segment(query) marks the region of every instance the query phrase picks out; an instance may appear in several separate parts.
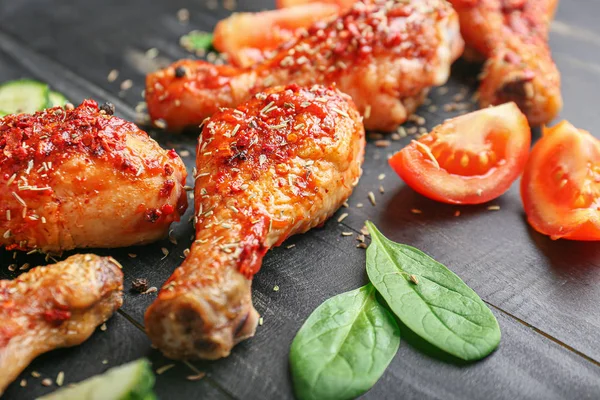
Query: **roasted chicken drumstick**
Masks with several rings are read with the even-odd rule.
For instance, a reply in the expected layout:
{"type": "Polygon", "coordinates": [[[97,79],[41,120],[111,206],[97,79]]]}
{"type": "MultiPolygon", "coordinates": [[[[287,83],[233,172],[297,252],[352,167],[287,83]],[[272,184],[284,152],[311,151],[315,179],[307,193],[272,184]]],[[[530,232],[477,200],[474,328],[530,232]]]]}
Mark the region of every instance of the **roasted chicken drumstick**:
{"type": "Polygon", "coordinates": [[[264,254],[272,247],[280,244],[288,237],[320,225],[333,214],[350,195],[360,176],[365,143],[364,131],[359,114],[349,97],[335,90],[317,86],[307,90],[293,85],[286,87],[278,87],[259,93],[235,109],[227,109],[214,115],[205,125],[198,143],[195,196],[196,218],[196,239],[187,258],[164,285],[157,299],[146,312],[145,319],[148,335],[165,355],[172,358],[198,358],[215,359],[227,356],[236,343],[253,335],[257,324],[258,315],[251,302],[251,283],[253,275],[259,271],[264,254]]]}
{"type": "Polygon", "coordinates": [[[0,281],[0,397],[6,388],[34,358],[53,349],[78,345],[88,339],[97,327],[108,319],[122,304],[123,276],[118,263],[109,257],[100,257],[88,254],[73,256],[54,265],[35,268],[11,281],[5,280],[0,281]]]}
{"type": "Polygon", "coordinates": [[[479,94],[481,106],[496,105],[514,101],[525,114],[532,125],[536,125],[550,122],[558,113],[562,107],[562,98],[560,90],[560,74],[552,59],[548,43],[549,28],[558,0],[450,0],[460,17],[461,32],[468,46],[487,59],[484,69],[479,94]]]}
{"type": "Polygon", "coordinates": [[[151,242],[165,236],[171,222],[178,220],[188,205],[184,187],[186,169],[174,150],[167,152],[133,124],[111,115],[111,111],[100,110],[96,102],[89,100],[74,109],[53,108],[31,115],[11,115],[0,119],[0,227],[0,245],[10,249],[38,249],[45,252],[58,252],[79,247],[120,247],[151,242]]]}
{"type": "Polygon", "coordinates": [[[327,23],[317,23],[300,36],[280,48],[273,57],[247,69],[215,65],[202,61],[183,60],[148,76],[146,83],[146,98],[150,115],[153,120],[164,120],[170,130],[178,130],[190,125],[197,125],[222,107],[234,107],[245,101],[253,94],[272,86],[293,83],[308,87],[314,84],[337,84],[338,89],[352,97],[362,115],[367,129],[388,131],[396,129],[420,104],[430,87],[445,83],[449,75],[451,62],[462,53],[463,43],[460,36],[457,15],[445,0],[409,0],[405,1],[366,0],[358,2],[346,13],[327,23]]]}

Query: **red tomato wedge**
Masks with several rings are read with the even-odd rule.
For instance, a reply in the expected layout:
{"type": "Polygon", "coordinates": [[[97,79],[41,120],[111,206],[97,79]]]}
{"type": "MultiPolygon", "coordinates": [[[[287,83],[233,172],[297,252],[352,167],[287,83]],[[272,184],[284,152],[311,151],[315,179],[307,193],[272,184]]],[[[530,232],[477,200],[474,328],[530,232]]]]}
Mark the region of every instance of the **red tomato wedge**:
{"type": "Polygon", "coordinates": [[[531,131],[525,116],[513,102],[484,109],[451,119],[436,127],[430,133],[411,143],[389,160],[391,166],[410,187],[424,196],[441,202],[453,204],[480,204],[496,198],[505,193],[522,172],[526,163],[531,140],[531,131]]]}
{"type": "Polygon", "coordinates": [[[339,6],[342,12],[351,8],[352,6],[357,0],[276,0],[276,8],[286,8],[291,7],[308,4],[319,3],[334,4],[339,6]]]}
{"type": "Polygon", "coordinates": [[[564,120],[553,128],[545,129],[543,137],[535,144],[526,167],[521,184],[521,196],[530,225],[537,231],[554,239],[589,240],[600,240],[600,141],[586,131],[578,129],[564,120]]]}
{"type": "Polygon", "coordinates": [[[314,3],[291,8],[253,13],[236,13],[218,23],[214,31],[214,38],[213,45],[219,52],[228,54],[231,64],[246,68],[265,59],[265,53],[276,48],[294,37],[296,31],[301,28],[307,28],[316,22],[323,21],[338,15],[339,8],[336,4],[314,3]]]}

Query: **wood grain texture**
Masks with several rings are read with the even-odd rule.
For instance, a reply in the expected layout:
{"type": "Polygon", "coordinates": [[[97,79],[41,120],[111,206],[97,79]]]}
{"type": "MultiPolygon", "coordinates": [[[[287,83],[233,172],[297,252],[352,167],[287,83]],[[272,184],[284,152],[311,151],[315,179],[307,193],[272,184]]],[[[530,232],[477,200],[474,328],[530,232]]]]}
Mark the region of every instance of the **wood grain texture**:
{"type": "MultiPolygon", "coordinates": [[[[181,363],[156,379],[160,399],[207,398],[263,399],[292,397],[287,358],[291,340],[307,316],[325,299],[366,283],[364,250],[356,248],[355,237],[341,237],[341,232],[358,232],[369,218],[391,239],[416,246],[450,267],[487,302],[492,305],[504,335],[499,350],[480,363],[465,364],[443,356],[403,330],[400,351],[379,383],[363,397],[373,399],[482,399],[600,398],[600,315],[596,310],[600,297],[600,244],[549,240],[531,230],[525,222],[517,186],[492,204],[501,206],[500,211],[487,211],[487,206],[457,207],[438,204],[415,194],[400,181],[387,164],[387,156],[408,143],[409,137],[380,149],[370,140],[363,176],[346,209],[337,212],[350,214],[341,224],[332,218],[324,227],[293,238],[267,255],[262,270],[254,281],[254,304],[265,320],[256,337],[238,346],[230,358],[216,362],[195,362],[191,364],[209,375],[198,383],[184,379],[195,372],[181,363]],[[372,190],[378,203],[372,207],[367,196],[372,190]],[[413,208],[422,210],[422,215],[410,213],[413,208]]],[[[161,2],[108,0],[103,2],[24,0],[17,2],[0,0],[0,81],[26,76],[46,81],[76,102],[86,97],[115,102],[119,115],[133,120],[147,72],[189,54],[179,47],[178,38],[192,29],[211,30],[218,19],[230,13],[221,6],[211,11],[203,0],[161,2]],[[183,25],[175,18],[178,8],[188,7],[191,21],[183,25]],[[157,48],[160,56],[151,61],[143,56],[148,48],[157,48]],[[120,93],[120,82],[132,78],[134,88],[120,93]],[[112,68],[120,71],[118,80],[111,83],[105,78],[112,68]]],[[[53,352],[38,359],[21,377],[29,381],[25,389],[14,383],[5,394],[6,399],[30,398],[51,391],[29,375],[32,369],[52,378],[64,370],[69,383],[142,356],[149,356],[156,367],[171,363],[151,348],[139,327],[145,309],[156,296],[127,293],[122,311],[138,324],[138,328],[120,313],[109,322],[107,332],[98,332],[81,347],[53,352]]],[[[551,44],[563,77],[565,108],[561,116],[593,133],[600,120],[594,101],[600,91],[600,28],[596,21],[600,4],[589,0],[572,0],[561,4],[551,34],[551,44]]],[[[193,227],[186,221],[193,210],[189,210],[182,222],[172,227],[177,246],[167,240],[146,247],[96,251],[102,255],[112,255],[123,264],[127,289],[134,278],[145,277],[158,288],[182,260],[183,250],[190,245],[193,227]],[[160,248],[169,249],[166,258],[160,248]]],[[[460,62],[454,67],[447,94],[435,89],[430,96],[438,111],[423,107],[418,113],[427,118],[427,129],[456,113],[443,112],[441,107],[459,93],[472,94],[478,67],[460,62]]],[[[151,132],[163,146],[191,153],[183,158],[190,172],[194,164],[195,138],[151,132]]],[[[40,264],[43,258],[0,251],[0,279],[16,277],[6,266],[14,262],[40,264]]],[[[240,1],[239,9],[255,10],[274,7],[271,1],[240,1]]]]}

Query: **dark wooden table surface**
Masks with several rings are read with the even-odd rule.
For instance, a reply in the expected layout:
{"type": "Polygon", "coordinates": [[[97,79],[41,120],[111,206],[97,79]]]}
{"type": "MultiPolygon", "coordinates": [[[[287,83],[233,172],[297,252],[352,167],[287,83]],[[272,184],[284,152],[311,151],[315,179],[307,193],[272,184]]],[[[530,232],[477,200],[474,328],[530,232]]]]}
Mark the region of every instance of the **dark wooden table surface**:
{"type": "MultiPolygon", "coordinates": [[[[419,247],[453,269],[489,304],[500,324],[503,336],[498,351],[480,363],[462,364],[422,349],[422,343],[404,330],[400,350],[383,377],[364,398],[374,399],[600,399],[600,244],[553,241],[534,232],[525,221],[516,183],[508,193],[490,204],[501,206],[499,211],[488,211],[487,206],[456,207],[437,204],[415,194],[402,183],[386,164],[387,155],[400,149],[409,139],[393,142],[389,148],[377,148],[370,139],[363,176],[349,202],[348,217],[340,224],[333,218],[324,227],[294,238],[268,254],[254,284],[254,303],[265,320],[254,338],[238,346],[229,358],[215,362],[174,363],[175,367],[157,377],[156,391],[161,399],[285,399],[293,397],[288,368],[288,349],[293,336],[312,310],[328,297],[365,284],[365,251],[356,247],[355,237],[341,237],[343,231],[358,232],[368,218],[392,239],[419,247]],[[199,370],[208,373],[203,380],[192,382],[185,379],[199,370]],[[376,193],[377,205],[372,207],[367,197],[369,191],[376,193]],[[423,211],[419,216],[410,212],[414,207],[423,211]]],[[[218,19],[227,15],[233,2],[200,0],[190,1],[106,0],[102,1],[38,0],[0,0],[0,82],[25,76],[45,81],[77,103],[87,97],[115,103],[119,115],[134,121],[146,73],[179,58],[191,56],[177,44],[179,37],[193,29],[211,30],[218,19]],[[184,7],[190,11],[189,23],[179,22],[176,12],[184,7]],[[113,68],[120,72],[117,81],[110,83],[106,77],[113,68]],[[131,78],[133,88],[121,92],[120,84],[131,78]],[[158,56],[150,60],[146,51],[157,48],[158,56]]],[[[43,377],[55,378],[63,370],[66,383],[79,381],[139,357],[149,357],[156,368],[173,363],[154,351],[142,330],[143,312],[156,296],[126,293],[124,307],[107,324],[107,331],[98,331],[82,346],[52,352],[37,359],[6,392],[5,399],[29,399],[56,389],[40,385],[43,377]],[[32,378],[32,371],[40,372],[41,378],[32,378]]],[[[600,62],[600,3],[596,0],[563,0],[552,28],[551,47],[562,74],[565,106],[561,116],[599,136],[600,62]]],[[[190,245],[193,228],[187,221],[191,209],[182,222],[173,227],[178,246],[166,241],[139,248],[95,251],[114,256],[123,264],[127,288],[134,278],[145,277],[158,288],[181,261],[183,250],[190,245]],[[163,259],[162,247],[169,249],[169,256],[163,259]]],[[[457,93],[473,90],[478,67],[459,62],[454,68],[447,94],[434,89],[430,97],[435,105],[448,104],[457,93]]],[[[183,158],[192,171],[195,137],[151,132],[163,146],[190,152],[183,158]]],[[[12,279],[18,274],[6,268],[13,262],[13,253],[0,252],[0,278],[12,279]]],[[[430,112],[426,106],[419,110],[430,128],[454,113],[430,112]]],[[[256,10],[273,7],[272,1],[240,1],[237,10],[256,10]]],[[[42,258],[17,254],[16,263],[43,264],[42,258]]]]}

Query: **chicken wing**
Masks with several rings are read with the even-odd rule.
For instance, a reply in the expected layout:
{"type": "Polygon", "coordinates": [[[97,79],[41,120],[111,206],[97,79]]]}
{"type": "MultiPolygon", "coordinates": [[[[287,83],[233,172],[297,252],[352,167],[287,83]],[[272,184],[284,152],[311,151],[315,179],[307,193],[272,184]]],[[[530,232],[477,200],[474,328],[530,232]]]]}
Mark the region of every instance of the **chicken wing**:
{"type": "Polygon", "coordinates": [[[0,245],[10,249],[36,249],[46,252],[58,252],[79,247],[118,247],[151,242],[165,236],[171,223],[178,220],[188,205],[184,187],[186,169],[174,150],[166,151],[133,124],[111,115],[111,111],[99,110],[96,102],[89,100],[74,109],[64,110],[58,107],[31,115],[21,114],[0,118],[0,226],[0,245]]]}
{"type": "Polygon", "coordinates": [[[479,99],[482,107],[514,101],[525,114],[532,125],[544,124],[552,120],[562,108],[562,98],[560,88],[560,74],[552,59],[548,43],[548,31],[558,0],[450,0],[460,17],[461,32],[468,46],[487,59],[481,78],[482,80],[479,92],[479,99]]]}
{"type": "Polygon", "coordinates": [[[449,75],[451,62],[462,53],[463,43],[459,33],[458,18],[451,6],[444,0],[410,0],[404,1],[364,0],[358,2],[345,14],[326,23],[318,23],[309,28],[304,34],[280,48],[273,57],[247,69],[240,69],[230,66],[216,66],[206,62],[185,60],[177,62],[165,69],[149,75],[146,82],[146,98],[150,115],[153,120],[163,120],[170,130],[178,130],[190,125],[197,125],[222,107],[234,107],[246,100],[253,94],[272,86],[293,83],[308,87],[317,84],[329,85],[335,82],[340,91],[350,94],[363,116],[366,129],[391,131],[406,120],[422,101],[431,86],[445,83],[449,75]]]}
{"type": "Polygon", "coordinates": [[[235,344],[253,335],[257,324],[258,315],[251,302],[251,283],[253,275],[259,271],[264,254],[272,247],[280,244],[288,237],[324,223],[350,195],[360,176],[365,144],[365,135],[360,116],[350,98],[334,89],[318,86],[308,89],[293,86],[273,88],[257,94],[245,104],[216,113],[205,126],[198,142],[195,196],[196,216],[196,239],[187,258],[164,285],[157,299],[146,312],[145,319],[147,332],[153,342],[167,357],[216,359],[228,355],[235,344]]]}
{"type": "Polygon", "coordinates": [[[0,395],[31,361],[39,355],[57,348],[76,346],[88,339],[97,327],[108,319],[122,304],[123,276],[118,263],[110,257],[101,257],[89,255],[76,255],[54,265],[35,268],[11,281],[5,280],[0,281],[0,395]]]}

